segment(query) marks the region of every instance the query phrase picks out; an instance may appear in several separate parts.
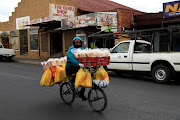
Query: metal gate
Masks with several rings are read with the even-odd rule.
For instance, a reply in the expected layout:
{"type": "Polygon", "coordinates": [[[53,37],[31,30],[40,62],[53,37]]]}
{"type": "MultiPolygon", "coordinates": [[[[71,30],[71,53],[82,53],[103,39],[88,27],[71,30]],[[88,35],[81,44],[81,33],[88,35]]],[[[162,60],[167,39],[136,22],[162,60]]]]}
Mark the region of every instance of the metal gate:
{"type": "Polygon", "coordinates": [[[27,34],[27,30],[22,30],[18,31],[20,32],[20,55],[26,55],[28,52],[28,43],[27,34]]]}

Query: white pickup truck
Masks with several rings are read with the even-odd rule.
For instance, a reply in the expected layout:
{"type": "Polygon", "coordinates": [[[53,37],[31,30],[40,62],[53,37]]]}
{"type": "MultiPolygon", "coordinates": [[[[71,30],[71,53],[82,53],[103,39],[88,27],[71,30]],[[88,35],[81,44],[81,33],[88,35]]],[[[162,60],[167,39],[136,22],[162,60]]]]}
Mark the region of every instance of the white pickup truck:
{"type": "Polygon", "coordinates": [[[180,72],[180,52],[151,52],[151,43],[143,40],[126,40],[128,41],[123,41],[119,43],[111,49],[110,58],[110,64],[106,66],[108,67],[106,68],[113,70],[132,71],[139,71],[152,73],[151,74],[155,82],[162,83],[166,83],[170,81],[174,74],[180,72]]]}
{"type": "Polygon", "coordinates": [[[2,58],[6,58],[8,60],[12,60],[12,59],[15,55],[15,50],[13,49],[4,48],[3,44],[0,43],[0,61],[2,58]]]}

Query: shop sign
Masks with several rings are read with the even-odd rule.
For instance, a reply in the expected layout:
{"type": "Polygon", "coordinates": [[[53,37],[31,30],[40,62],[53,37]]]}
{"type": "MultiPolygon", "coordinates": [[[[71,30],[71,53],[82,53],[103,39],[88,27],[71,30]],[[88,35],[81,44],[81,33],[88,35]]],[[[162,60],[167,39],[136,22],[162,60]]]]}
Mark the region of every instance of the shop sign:
{"type": "Polygon", "coordinates": [[[37,28],[33,28],[29,30],[30,34],[31,35],[38,34],[38,29],[37,28]]]}
{"type": "Polygon", "coordinates": [[[75,9],[75,8],[76,7],[63,5],[55,4],[50,3],[49,6],[49,16],[50,20],[57,20],[61,21],[62,18],[65,18],[74,17],[75,9]]]}
{"type": "Polygon", "coordinates": [[[10,33],[10,31],[0,31],[0,36],[3,37],[9,37],[10,33]]]}
{"type": "Polygon", "coordinates": [[[117,27],[117,13],[115,12],[99,12],[99,14],[98,12],[96,16],[97,22],[97,26],[110,26],[117,27]]]}
{"type": "Polygon", "coordinates": [[[30,16],[25,16],[27,17],[16,18],[16,29],[26,29],[31,27],[29,26],[25,26],[28,25],[30,22],[30,16]]]}
{"type": "Polygon", "coordinates": [[[11,31],[11,37],[17,37],[18,35],[18,31],[17,30],[15,31],[11,31]]]}
{"type": "Polygon", "coordinates": [[[180,1],[175,1],[173,2],[163,3],[163,17],[165,18],[169,17],[173,17],[180,16],[180,1]]]}
{"type": "Polygon", "coordinates": [[[34,24],[39,23],[50,21],[49,17],[43,17],[45,18],[40,18],[31,20],[30,23],[30,24],[34,24]]]}

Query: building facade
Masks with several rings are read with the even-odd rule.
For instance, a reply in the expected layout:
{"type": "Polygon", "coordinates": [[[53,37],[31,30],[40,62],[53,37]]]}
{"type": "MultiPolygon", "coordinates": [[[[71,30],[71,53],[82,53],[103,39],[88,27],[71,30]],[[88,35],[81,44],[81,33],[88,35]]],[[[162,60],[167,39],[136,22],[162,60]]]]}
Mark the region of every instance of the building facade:
{"type": "Polygon", "coordinates": [[[15,9],[15,10],[9,18],[9,21],[0,23],[0,35],[1,33],[0,42],[8,47],[16,50],[16,56],[21,57],[38,58],[59,57],[67,55],[67,50],[72,44],[72,39],[76,36],[80,36],[85,40],[84,47],[89,47],[92,45],[90,41],[87,36],[92,33],[94,33],[102,30],[102,26],[95,25],[95,26],[78,27],[78,28],[63,30],[62,25],[61,19],[84,15],[91,14],[97,12],[117,12],[117,27],[124,28],[130,28],[132,23],[134,14],[144,14],[141,12],[114,2],[108,1],[98,1],[94,0],[90,2],[86,0],[37,0],[39,1],[33,0],[21,0],[21,1],[15,9]],[[83,4],[86,3],[86,6],[83,4]]]}

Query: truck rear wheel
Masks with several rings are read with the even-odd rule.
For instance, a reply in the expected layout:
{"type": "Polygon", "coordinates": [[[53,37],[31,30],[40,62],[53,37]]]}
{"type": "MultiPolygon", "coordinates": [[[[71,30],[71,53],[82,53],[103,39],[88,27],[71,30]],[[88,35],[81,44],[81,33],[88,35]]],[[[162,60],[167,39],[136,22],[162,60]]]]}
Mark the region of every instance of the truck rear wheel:
{"type": "Polygon", "coordinates": [[[171,72],[169,68],[165,65],[159,64],[161,65],[157,65],[153,68],[152,72],[152,76],[155,82],[160,83],[168,83],[170,81],[171,77],[171,72]]]}

